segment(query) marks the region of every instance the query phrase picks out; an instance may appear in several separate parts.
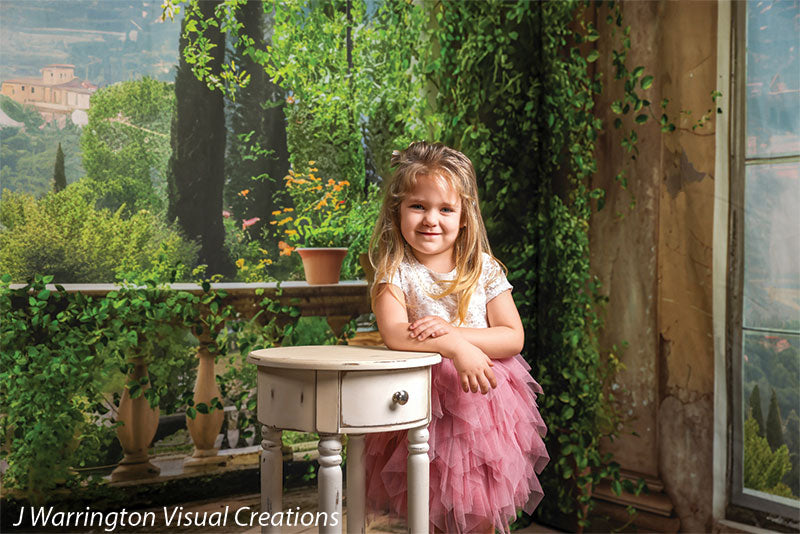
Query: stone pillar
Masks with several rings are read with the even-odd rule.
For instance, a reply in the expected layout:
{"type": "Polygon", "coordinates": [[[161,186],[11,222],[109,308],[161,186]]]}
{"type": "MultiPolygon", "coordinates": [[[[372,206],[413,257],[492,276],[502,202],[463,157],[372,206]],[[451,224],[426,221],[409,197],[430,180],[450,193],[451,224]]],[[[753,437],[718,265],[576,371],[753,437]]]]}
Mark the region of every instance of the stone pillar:
{"type": "MultiPolygon", "coordinates": [[[[118,412],[117,421],[123,424],[115,429],[123,450],[124,457],[117,468],[111,473],[111,480],[115,482],[141,479],[155,477],[160,473],[160,469],[149,461],[148,448],[154,437],[158,426],[159,410],[151,408],[143,394],[132,399],[129,389],[125,386],[118,412]]],[[[130,379],[136,381],[148,377],[147,367],[143,357],[137,357],[132,360],[134,369],[130,379]]],[[[143,391],[150,388],[149,382],[141,387],[143,391]]]]}
{"type": "MultiPolygon", "coordinates": [[[[224,410],[216,409],[207,414],[197,413],[194,419],[187,416],[187,426],[195,447],[192,457],[185,459],[184,469],[194,469],[212,467],[224,464],[226,459],[218,455],[218,450],[215,446],[215,442],[220,432],[224,417],[224,410]]],[[[193,400],[195,404],[204,403],[209,406],[213,398],[221,398],[221,393],[217,385],[214,370],[214,356],[209,352],[208,347],[211,342],[210,336],[205,332],[199,336],[200,344],[198,348],[198,368],[193,400]]]]}

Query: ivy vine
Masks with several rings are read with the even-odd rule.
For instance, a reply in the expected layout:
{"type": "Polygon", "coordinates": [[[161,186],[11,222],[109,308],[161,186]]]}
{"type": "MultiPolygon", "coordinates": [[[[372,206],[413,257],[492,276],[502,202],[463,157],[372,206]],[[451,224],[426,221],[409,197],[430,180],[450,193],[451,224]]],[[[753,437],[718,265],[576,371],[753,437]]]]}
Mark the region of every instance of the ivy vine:
{"type": "MultiPolygon", "coordinates": [[[[213,289],[208,281],[202,282],[203,294],[177,290],[151,279],[135,281],[121,280],[119,289],[100,296],[67,292],[62,285],[50,286],[52,276],[36,276],[21,287],[11,288],[9,274],[0,279],[0,406],[0,456],[9,463],[2,482],[17,496],[33,504],[42,504],[56,486],[78,484],[84,476],[73,469],[84,464],[83,455],[97,453],[93,448],[102,447],[100,417],[108,409],[103,387],[115,373],[120,371],[129,377],[125,386],[133,399],[144,396],[152,407],[158,406],[169,387],[150,367],[150,376],[136,380],[130,379],[136,360],[150,365],[156,357],[171,359],[170,346],[186,350],[186,336],[190,331],[199,336],[206,331],[210,336],[210,352],[223,356],[233,344],[244,356],[251,350],[271,347],[291,332],[299,311],[296,307],[282,304],[260,292],[254,317],[246,318],[239,314],[225,291],[213,289]]],[[[223,408],[220,399],[195,404],[190,389],[182,392],[186,414],[191,417],[223,408]]]]}

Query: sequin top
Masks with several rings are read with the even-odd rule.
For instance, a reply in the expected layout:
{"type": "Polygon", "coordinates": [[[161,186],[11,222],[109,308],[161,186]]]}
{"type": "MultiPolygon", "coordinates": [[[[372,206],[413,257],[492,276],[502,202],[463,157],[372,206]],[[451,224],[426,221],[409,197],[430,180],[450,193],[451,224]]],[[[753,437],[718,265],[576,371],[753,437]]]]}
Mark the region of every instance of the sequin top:
{"type": "MultiPolygon", "coordinates": [[[[456,268],[447,273],[437,273],[420,263],[411,253],[407,254],[390,280],[384,278],[381,283],[390,283],[400,288],[404,293],[409,322],[431,315],[443,318],[455,325],[458,323],[458,302],[455,293],[439,299],[431,297],[443,290],[437,281],[452,281],[456,274],[456,268]]],[[[483,253],[482,269],[478,284],[470,300],[463,327],[472,328],[488,328],[487,303],[500,294],[512,288],[499,264],[489,254],[483,253]]]]}

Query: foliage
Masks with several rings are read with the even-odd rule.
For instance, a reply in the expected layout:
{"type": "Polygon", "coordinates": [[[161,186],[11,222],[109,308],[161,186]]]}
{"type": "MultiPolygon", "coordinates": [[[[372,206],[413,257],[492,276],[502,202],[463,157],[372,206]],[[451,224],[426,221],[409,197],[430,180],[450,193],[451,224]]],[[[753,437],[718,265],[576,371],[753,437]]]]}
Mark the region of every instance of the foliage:
{"type": "MultiPolygon", "coordinates": [[[[54,278],[37,276],[23,286],[13,289],[9,285],[11,278],[5,274],[0,285],[0,314],[4,319],[0,325],[0,413],[4,414],[0,435],[0,453],[10,466],[2,479],[5,486],[33,503],[41,503],[56,485],[76,483],[76,473],[71,470],[104,443],[105,427],[97,424],[97,415],[106,411],[102,388],[117,368],[129,377],[126,386],[132,398],[145,397],[152,406],[160,405],[176,390],[173,382],[175,357],[186,360],[188,331],[211,340],[210,351],[224,357],[234,341],[243,355],[254,349],[272,346],[293,330],[292,321],[300,312],[264,297],[250,320],[240,317],[222,290],[212,290],[208,281],[202,284],[202,294],[176,290],[151,278],[121,279],[119,288],[101,297],[66,292],[61,285],[47,286],[54,278]],[[138,381],[129,380],[135,362],[151,363],[149,376],[138,381]],[[170,365],[161,365],[155,359],[171,361],[170,365]]],[[[208,403],[193,403],[191,388],[185,387],[181,401],[190,417],[222,407],[218,398],[208,403]]]]}
{"type": "Polygon", "coordinates": [[[68,121],[65,127],[60,129],[54,124],[45,124],[38,112],[29,107],[24,107],[4,95],[0,95],[0,108],[13,119],[25,124],[24,128],[4,127],[0,133],[0,182],[3,188],[18,192],[24,192],[39,197],[52,190],[53,164],[56,157],[57,145],[61,142],[65,156],[65,175],[69,184],[84,174],[80,155],[80,128],[68,121]]]}
{"type": "MultiPolygon", "coordinates": [[[[319,170],[310,166],[306,172],[296,173],[291,169],[285,179],[286,191],[293,205],[272,212],[273,220],[269,223],[281,228],[287,242],[300,247],[347,247],[352,239],[347,233],[347,189],[351,184],[346,181],[325,180],[313,174],[319,170]]],[[[289,255],[294,247],[281,246],[281,253],[289,255]]],[[[308,165],[314,165],[315,161],[309,161],[308,165]]]]}
{"type": "MultiPolygon", "coordinates": [[[[209,274],[233,274],[233,264],[223,247],[225,236],[222,209],[223,192],[225,181],[225,154],[227,133],[225,126],[225,106],[222,94],[208,91],[204,83],[193,76],[192,67],[196,60],[187,51],[192,26],[212,15],[221,4],[217,2],[207,1],[191,5],[182,23],[182,33],[179,45],[180,58],[175,80],[176,106],[171,129],[172,152],[168,164],[168,183],[169,199],[167,215],[170,221],[176,220],[183,234],[199,242],[199,261],[206,265],[209,274]]],[[[203,41],[212,68],[219,69],[224,62],[225,50],[225,38],[218,25],[207,26],[203,41]]]]}
{"type": "Polygon", "coordinates": [[[37,274],[48,273],[58,282],[108,282],[114,280],[116,273],[127,271],[153,274],[167,279],[171,277],[184,278],[195,261],[196,247],[186,242],[153,213],[143,210],[124,218],[121,208],[114,212],[103,209],[96,209],[86,183],[82,181],[71,185],[61,192],[48,194],[38,201],[29,195],[6,191],[0,204],[0,273],[9,273],[13,280],[21,282],[37,274]]]}
{"type": "Polygon", "coordinates": [[[758,433],[761,437],[765,435],[765,425],[762,411],[760,393],[757,383],[753,388],[749,398],[749,406],[752,416],[758,424],[758,433]]]}
{"type": "Polygon", "coordinates": [[[784,435],[790,456],[791,470],[785,476],[783,480],[791,490],[794,496],[800,496],[800,419],[796,411],[792,410],[787,417],[786,422],[784,435]]]}
{"type": "MultiPolygon", "coordinates": [[[[210,68],[211,50],[204,37],[207,27],[221,27],[239,46],[245,41],[244,50],[273,80],[290,93],[286,100],[287,131],[290,159],[295,168],[302,168],[309,159],[321,160],[320,173],[337,181],[347,181],[353,184],[352,194],[362,196],[365,191],[365,175],[369,173],[374,180],[387,176],[391,150],[406,145],[413,139],[412,130],[422,122],[418,113],[422,99],[422,78],[410,76],[425,19],[423,11],[409,2],[395,1],[383,2],[372,15],[363,1],[337,1],[322,5],[312,0],[264,3],[274,14],[272,44],[265,50],[259,49],[247,40],[234,16],[240,0],[227,0],[216,12],[214,18],[205,20],[196,19],[186,33],[189,41],[184,54],[191,59],[195,74],[211,86],[235,97],[243,80],[250,76],[241,63],[229,62],[216,71],[210,68]]],[[[197,1],[171,0],[163,5],[168,16],[182,3],[192,10],[197,1]]]]}
{"type": "Polygon", "coordinates": [[[779,405],[778,407],[776,392],[772,389],[766,424],[766,438],[772,450],[774,451],[782,445],[784,444],[783,433],[783,424],[781,418],[779,405]]]}
{"type": "Polygon", "coordinates": [[[758,423],[750,416],[745,422],[744,441],[744,460],[743,464],[744,474],[744,487],[750,489],[791,498],[792,494],[789,488],[781,482],[784,476],[790,469],[789,453],[787,447],[783,445],[773,451],[766,439],[758,435],[758,423]]]}
{"type": "MultiPolygon", "coordinates": [[[[242,25],[242,38],[235,43],[229,43],[229,55],[236,64],[240,64],[249,77],[247,85],[236,91],[235,99],[226,100],[226,114],[228,118],[229,130],[226,162],[224,198],[225,206],[239,219],[246,220],[261,216],[274,210],[274,194],[281,186],[279,178],[287,173],[289,166],[286,138],[286,121],[284,113],[285,91],[272,81],[261,66],[248,54],[248,43],[256,50],[264,50],[272,33],[272,16],[265,14],[262,2],[248,2],[238,6],[235,17],[242,25]],[[250,190],[250,196],[243,197],[237,193],[246,189],[250,190]]],[[[252,229],[255,235],[259,235],[267,220],[259,220],[252,229]]],[[[278,241],[271,237],[263,241],[265,248],[273,248],[278,241]]]]}
{"type": "Polygon", "coordinates": [[[30,284],[19,290],[8,290],[9,275],[4,275],[0,287],[0,357],[2,361],[0,368],[0,410],[4,415],[1,426],[2,454],[9,466],[3,477],[4,486],[23,490],[32,503],[42,503],[47,490],[70,478],[69,467],[76,464],[74,455],[78,442],[91,434],[97,428],[92,419],[93,406],[100,401],[100,385],[110,370],[96,350],[95,341],[103,336],[102,323],[109,311],[96,306],[93,297],[68,295],[63,291],[54,291],[44,288],[53,278],[36,276],[30,284]]]}
{"type": "Polygon", "coordinates": [[[65,171],[64,154],[60,142],[59,142],[56,154],[55,165],[54,163],[53,186],[53,190],[56,192],[63,191],[67,186],[65,171]]]}
{"type": "MultiPolygon", "coordinates": [[[[797,338],[793,336],[771,336],[758,333],[744,336],[743,393],[746,397],[757,385],[760,391],[775,391],[778,407],[781,414],[788,414],[800,405],[800,351],[797,346],[797,338]]],[[[797,330],[797,324],[786,323],[777,325],[788,330],[797,330]]],[[[762,405],[762,414],[768,411],[768,405],[762,405]]],[[[766,417],[764,417],[764,432],[767,432],[766,417]]]]}
{"type": "Polygon", "coordinates": [[[170,142],[170,122],[175,106],[175,97],[172,85],[145,77],[139,80],[118,83],[99,90],[92,96],[88,122],[81,139],[81,145],[86,175],[98,197],[98,202],[101,207],[117,210],[124,204],[127,212],[134,213],[142,208],[159,212],[165,208],[166,194],[166,167],[171,153],[170,142]]]}

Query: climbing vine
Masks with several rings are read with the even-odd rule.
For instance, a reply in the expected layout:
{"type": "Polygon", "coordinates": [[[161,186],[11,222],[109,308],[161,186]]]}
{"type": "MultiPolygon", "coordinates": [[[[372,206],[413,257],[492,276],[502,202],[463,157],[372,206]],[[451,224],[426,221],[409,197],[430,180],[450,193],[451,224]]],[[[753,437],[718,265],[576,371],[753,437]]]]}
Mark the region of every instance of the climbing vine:
{"type": "MultiPolygon", "coordinates": [[[[271,347],[291,331],[299,310],[261,295],[253,318],[242,318],[228,299],[226,291],[213,289],[209,282],[203,282],[201,294],[177,290],[154,280],[120,280],[120,288],[101,296],[67,292],[61,285],[51,286],[52,276],[36,276],[25,284],[12,289],[9,274],[0,279],[0,404],[0,456],[9,464],[2,483],[17,496],[35,505],[45,502],[51,490],[60,485],[71,486],[82,479],[73,468],[83,465],[84,455],[96,453],[93,447],[102,447],[100,417],[108,409],[103,387],[114,373],[121,372],[128,377],[125,386],[132,398],[145,397],[151,406],[158,406],[169,387],[152,366],[149,377],[132,380],[135,358],[149,364],[156,358],[172,359],[171,347],[186,350],[186,337],[189,332],[211,334],[210,352],[224,355],[233,341],[243,354],[255,349],[271,347]]],[[[188,417],[223,408],[219,398],[207,403],[193,403],[191,390],[182,398],[188,417]]]]}

